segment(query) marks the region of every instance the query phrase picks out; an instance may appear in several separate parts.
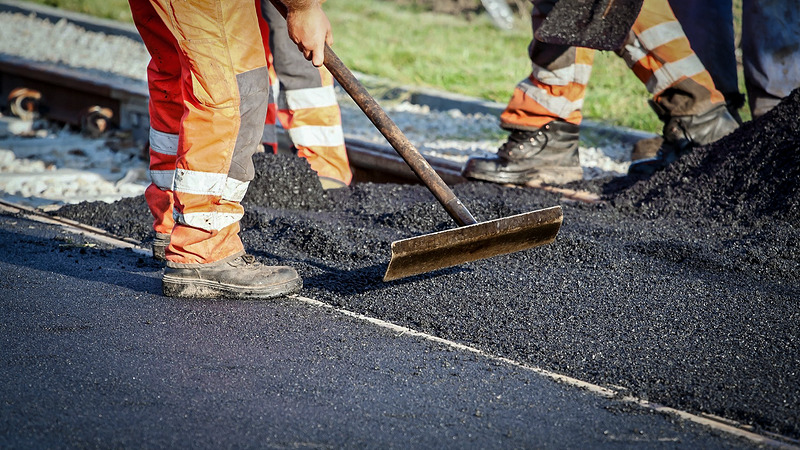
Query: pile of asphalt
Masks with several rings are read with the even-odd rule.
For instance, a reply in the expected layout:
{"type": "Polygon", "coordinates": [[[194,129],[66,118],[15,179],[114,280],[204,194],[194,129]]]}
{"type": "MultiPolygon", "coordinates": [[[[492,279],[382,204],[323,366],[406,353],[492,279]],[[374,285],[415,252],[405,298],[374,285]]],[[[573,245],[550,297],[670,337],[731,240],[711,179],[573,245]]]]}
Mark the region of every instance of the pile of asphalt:
{"type": "Polygon", "coordinates": [[[699,210],[703,212],[700,218],[703,222],[729,225],[744,222],[750,227],[767,226],[775,220],[796,224],[800,223],[800,125],[800,90],[795,90],[787,99],[765,115],[754,121],[744,123],[740,130],[710,145],[693,152],[648,180],[639,183],[613,197],[616,207],[632,211],[637,211],[648,217],[682,218],[699,210]]]}
{"type": "MultiPolygon", "coordinates": [[[[566,218],[554,244],[388,283],[381,282],[393,241],[455,227],[452,221],[424,186],[363,183],[347,189],[322,191],[305,161],[289,156],[256,154],[259,176],[247,194],[242,236],[247,249],[264,262],[294,265],[304,278],[303,294],[330,304],[474,346],[496,354],[595,383],[625,387],[633,394],[672,407],[724,417],[764,430],[800,438],[800,326],[800,221],[798,215],[799,95],[797,91],[774,112],[744,126],[718,144],[701,149],[648,180],[605,183],[608,201],[598,206],[565,202],[552,193],[481,183],[454,185],[454,191],[480,222],[560,204],[566,218]]],[[[142,196],[110,204],[88,203],[64,207],[56,214],[141,240],[150,240],[149,215],[142,196]]]]}
{"type": "Polygon", "coordinates": [[[597,49],[615,51],[622,46],[641,9],[641,4],[635,0],[624,1],[618,0],[590,1],[576,0],[563,0],[554,6],[545,19],[542,25],[536,31],[535,37],[542,41],[556,44],[587,47],[597,49]]]}

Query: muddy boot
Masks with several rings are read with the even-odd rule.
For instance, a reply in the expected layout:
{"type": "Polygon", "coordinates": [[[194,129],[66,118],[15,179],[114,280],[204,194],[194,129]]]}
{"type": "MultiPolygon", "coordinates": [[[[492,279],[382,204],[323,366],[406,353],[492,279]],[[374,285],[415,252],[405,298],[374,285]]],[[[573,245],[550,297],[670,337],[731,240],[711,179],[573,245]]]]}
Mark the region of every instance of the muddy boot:
{"type": "MultiPolygon", "coordinates": [[[[729,134],[735,130],[739,124],[724,104],[713,108],[702,114],[687,116],[677,116],[671,117],[659,113],[659,117],[665,122],[663,130],[663,143],[652,158],[641,159],[632,163],[629,169],[629,175],[639,175],[648,176],[667,166],[685,154],[691,152],[694,148],[712,143],[729,134]]],[[[652,104],[658,113],[657,105],[652,104]]]]}
{"type": "Polygon", "coordinates": [[[658,151],[664,143],[663,137],[658,136],[656,137],[641,139],[635,143],[631,156],[631,161],[635,161],[653,158],[658,154],[658,151]]]}
{"type": "Polygon", "coordinates": [[[562,184],[583,179],[583,172],[580,164],[578,151],[579,133],[579,126],[558,120],[553,121],[534,131],[522,130],[512,130],[507,142],[500,147],[496,156],[485,158],[469,158],[462,172],[463,176],[473,179],[492,182],[524,185],[530,182],[540,182],[550,184],[562,184]]]}
{"type": "Polygon", "coordinates": [[[227,298],[250,299],[265,299],[297,293],[302,288],[302,280],[293,268],[285,266],[266,266],[256,261],[254,256],[243,254],[243,252],[213,263],[205,264],[182,264],[167,262],[162,281],[163,292],[165,296],[191,298],[227,298]]]}
{"type": "Polygon", "coordinates": [[[166,260],[165,252],[170,242],[170,235],[163,233],[156,233],[152,245],[152,250],[153,258],[157,261],[161,262],[165,262],[166,260]]]}

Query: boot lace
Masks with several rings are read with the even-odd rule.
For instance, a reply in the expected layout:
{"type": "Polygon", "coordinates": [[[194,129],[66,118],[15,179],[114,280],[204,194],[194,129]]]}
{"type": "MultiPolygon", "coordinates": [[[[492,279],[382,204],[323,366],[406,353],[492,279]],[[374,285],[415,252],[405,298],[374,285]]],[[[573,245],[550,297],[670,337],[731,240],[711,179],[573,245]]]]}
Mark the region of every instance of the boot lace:
{"type": "Polygon", "coordinates": [[[532,156],[537,152],[541,150],[547,145],[548,139],[547,135],[540,130],[535,131],[512,131],[507,140],[498,151],[498,155],[510,160],[527,158],[532,156]]]}

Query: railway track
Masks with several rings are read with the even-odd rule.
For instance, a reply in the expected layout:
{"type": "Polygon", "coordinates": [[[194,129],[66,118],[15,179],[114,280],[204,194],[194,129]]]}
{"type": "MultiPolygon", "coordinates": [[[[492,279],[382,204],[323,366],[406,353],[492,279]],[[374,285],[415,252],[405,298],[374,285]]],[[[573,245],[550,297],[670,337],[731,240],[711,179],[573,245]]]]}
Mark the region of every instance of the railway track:
{"type": "MultiPolygon", "coordinates": [[[[134,137],[142,143],[146,142],[149,122],[147,106],[148,94],[141,85],[116,79],[103,79],[88,73],[51,64],[26,60],[12,56],[0,55],[0,94],[5,98],[9,98],[9,106],[18,117],[39,112],[44,118],[83,128],[89,127],[91,132],[100,128],[99,121],[107,121],[115,127],[131,131],[134,137]]],[[[413,182],[416,177],[391,147],[346,137],[348,153],[357,181],[378,181],[413,182]]],[[[435,170],[449,183],[458,183],[466,181],[460,176],[460,164],[440,158],[427,158],[435,170]]],[[[289,148],[288,134],[280,129],[280,148],[289,148]]]]}
{"type": "MultiPolygon", "coordinates": [[[[130,131],[135,142],[145,146],[148,134],[148,93],[144,83],[119,76],[103,76],[93,72],[67,67],[53,63],[28,60],[20,57],[0,53],[0,98],[8,100],[7,108],[20,117],[37,114],[46,119],[80,128],[99,137],[108,128],[130,131]]],[[[378,182],[419,183],[417,177],[390,145],[371,142],[345,135],[345,141],[354,176],[354,182],[378,182]]],[[[34,13],[38,16],[53,21],[67,20],[88,30],[140,39],[135,32],[115,22],[87,18],[81,15],[20,2],[4,0],[0,2],[0,12],[34,13]]],[[[462,162],[426,155],[426,159],[445,182],[452,185],[468,181],[460,175],[462,162]]],[[[570,200],[585,202],[596,202],[600,199],[591,193],[547,186],[531,186],[555,192],[570,200]]],[[[287,150],[291,145],[287,133],[279,127],[279,149],[287,150]]],[[[416,94],[426,98],[426,93],[416,94]]]]}
{"type": "MultiPolygon", "coordinates": [[[[0,94],[5,98],[11,97],[9,104],[20,116],[34,111],[24,111],[24,106],[12,107],[15,103],[19,105],[35,104],[34,108],[46,118],[78,127],[91,128],[90,132],[100,132],[106,121],[115,127],[131,131],[135,139],[144,144],[147,138],[149,120],[147,106],[148,94],[142,86],[115,79],[103,79],[81,71],[46,63],[30,61],[7,55],[0,55],[0,94]]],[[[346,136],[345,142],[356,182],[379,182],[418,183],[416,176],[397,153],[388,145],[382,145],[346,136]]],[[[444,181],[451,185],[468,181],[460,175],[462,164],[446,159],[427,156],[427,160],[444,181]]],[[[570,200],[592,203],[599,201],[597,196],[588,192],[541,185],[532,187],[557,193],[570,200]]],[[[291,145],[287,133],[279,127],[279,148],[288,149],[291,145]]]]}

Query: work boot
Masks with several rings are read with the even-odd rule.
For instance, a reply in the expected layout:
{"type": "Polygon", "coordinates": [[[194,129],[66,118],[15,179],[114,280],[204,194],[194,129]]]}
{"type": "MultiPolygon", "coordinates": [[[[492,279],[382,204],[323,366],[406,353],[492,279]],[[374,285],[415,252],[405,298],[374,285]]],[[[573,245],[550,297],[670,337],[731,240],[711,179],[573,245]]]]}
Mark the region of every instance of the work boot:
{"type": "Polygon", "coordinates": [[[267,266],[256,261],[255,257],[242,252],[216,262],[207,264],[181,264],[168,261],[162,279],[163,294],[170,297],[203,298],[267,299],[297,293],[302,288],[302,280],[293,268],[285,266],[267,266]]]}
{"type": "Polygon", "coordinates": [[[320,182],[323,190],[340,189],[346,188],[349,186],[344,182],[334,178],[323,176],[317,176],[320,182]]]}
{"type": "MultiPolygon", "coordinates": [[[[638,160],[655,158],[659,150],[665,141],[664,137],[659,136],[657,137],[641,139],[635,143],[631,156],[631,161],[638,161],[638,160]]],[[[738,126],[742,124],[741,118],[737,110],[744,105],[744,96],[737,92],[735,93],[725,94],[726,100],[726,107],[729,113],[738,126]]],[[[665,112],[663,108],[651,100],[648,101],[650,105],[662,120],[668,123],[670,120],[669,116],[665,112]]],[[[698,145],[705,145],[719,138],[709,140],[699,135],[700,142],[707,141],[698,145]]]]}
{"type": "Polygon", "coordinates": [[[733,132],[739,125],[735,118],[731,115],[726,106],[722,104],[702,114],[687,116],[677,116],[671,117],[659,114],[660,118],[665,121],[663,132],[663,143],[653,157],[634,161],[629,168],[628,174],[649,176],[667,166],[682,156],[692,151],[694,148],[712,143],[733,132]]]}
{"type": "Polygon", "coordinates": [[[583,179],[583,171],[580,165],[578,149],[579,135],[579,126],[559,120],[555,120],[534,131],[522,130],[512,130],[506,143],[502,145],[495,156],[483,158],[475,157],[469,159],[462,172],[464,177],[485,181],[523,185],[530,182],[540,182],[550,184],[562,184],[583,179]]]}
{"type": "Polygon", "coordinates": [[[631,156],[631,161],[633,162],[646,159],[650,159],[656,157],[660,149],[664,144],[664,138],[660,136],[641,139],[634,144],[631,156]]]}
{"type": "Polygon", "coordinates": [[[170,241],[170,235],[163,233],[156,233],[152,245],[152,251],[153,257],[156,261],[163,262],[167,261],[165,255],[166,249],[169,245],[170,241]]]}

